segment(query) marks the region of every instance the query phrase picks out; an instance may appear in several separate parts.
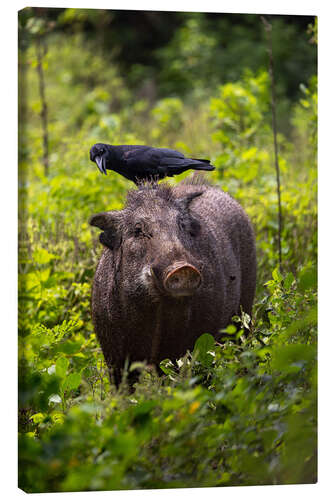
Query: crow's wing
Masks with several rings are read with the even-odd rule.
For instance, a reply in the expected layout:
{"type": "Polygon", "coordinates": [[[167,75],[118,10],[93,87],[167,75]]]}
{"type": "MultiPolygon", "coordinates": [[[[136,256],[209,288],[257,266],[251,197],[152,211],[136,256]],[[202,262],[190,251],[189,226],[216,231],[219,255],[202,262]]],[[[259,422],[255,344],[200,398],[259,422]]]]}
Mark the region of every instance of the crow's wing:
{"type": "Polygon", "coordinates": [[[123,153],[123,161],[127,168],[135,175],[140,176],[144,175],[147,176],[155,176],[157,175],[163,177],[168,174],[168,166],[174,163],[174,166],[178,166],[178,161],[184,160],[184,155],[176,151],[165,148],[140,147],[136,148],[133,147],[123,153]]]}
{"type": "Polygon", "coordinates": [[[161,162],[164,158],[177,159],[184,159],[184,155],[177,151],[171,149],[163,148],[154,148],[146,146],[132,146],[131,149],[123,150],[123,159],[128,163],[133,163],[140,164],[148,166],[153,166],[157,167],[161,162]]]}
{"type": "Polygon", "coordinates": [[[183,154],[178,151],[166,148],[156,148],[141,146],[132,146],[131,148],[123,152],[123,159],[132,172],[140,173],[144,173],[148,175],[157,175],[157,174],[170,176],[181,173],[190,168],[201,170],[211,170],[215,169],[210,164],[209,160],[201,160],[186,158],[183,154]]]}
{"type": "Polygon", "coordinates": [[[133,158],[138,154],[140,155],[147,151],[152,149],[151,147],[143,145],[125,145],[121,146],[113,146],[113,149],[124,159],[129,159],[133,158]]]}

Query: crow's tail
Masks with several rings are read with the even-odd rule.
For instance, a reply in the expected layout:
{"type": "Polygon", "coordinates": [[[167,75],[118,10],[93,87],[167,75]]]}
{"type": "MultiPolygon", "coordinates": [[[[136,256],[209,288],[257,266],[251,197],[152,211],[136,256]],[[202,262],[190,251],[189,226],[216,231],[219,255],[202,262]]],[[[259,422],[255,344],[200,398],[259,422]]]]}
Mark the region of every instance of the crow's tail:
{"type": "Polygon", "coordinates": [[[212,165],[211,165],[209,160],[196,159],[192,159],[191,164],[189,165],[191,169],[200,170],[211,171],[215,169],[216,168],[212,165]]]}
{"type": "Polygon", "coordinates": [[[210,164],[210,160],[205,159],[191,158],[192,160],[201,162],[205,163],[210,164]]]}
{"type": "Polygon", "coordinates": [[[165,166],[168,170],[168,175],[172,175],[186,171],[187,169],[202,170],[210,171],[216,168],[210,164],[209,160],[200,160],[198,159],[166,157],[166,158],[161,159],[160,164],[161,167],[165,166]]]}

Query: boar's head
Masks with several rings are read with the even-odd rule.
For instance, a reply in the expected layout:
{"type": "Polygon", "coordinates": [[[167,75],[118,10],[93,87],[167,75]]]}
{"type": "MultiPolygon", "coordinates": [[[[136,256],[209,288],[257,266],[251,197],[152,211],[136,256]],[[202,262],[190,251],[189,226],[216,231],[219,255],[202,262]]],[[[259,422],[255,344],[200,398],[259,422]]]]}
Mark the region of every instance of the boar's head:
{"type": "Polygon", "coordinates": [[[123,210],[99,213],[91,218],[90,224],[103,230],[100,236],[101,243],[112,251],[122,278],[120,286],[128,289],[132,295],[147,294],[151,296],[167,296],[175,298],[193,295],[201,285],[203,264],[200,258],[200,236],[202,228],[200,220],[191,213],[190,205],[193,200],[203,193],[199,190],[189,193],[181,198],[175,198],[169,186],[146,186],[134,191],[129,191],[126,205],[123,210]]]}

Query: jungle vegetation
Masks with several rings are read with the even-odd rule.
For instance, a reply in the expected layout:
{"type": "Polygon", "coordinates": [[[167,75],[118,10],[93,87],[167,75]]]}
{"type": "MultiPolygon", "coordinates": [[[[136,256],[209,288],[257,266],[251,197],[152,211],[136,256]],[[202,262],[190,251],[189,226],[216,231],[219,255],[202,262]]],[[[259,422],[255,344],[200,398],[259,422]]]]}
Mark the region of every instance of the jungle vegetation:
{"type": "MultiPolygon", "coordinates": [[[[271,101],[271,87],[265,30],[259,15],[141,12],[27,8],[19,13],[19,477],[19,487],[28,492],[41,492],[308,483],[317,481],[317,132],[316,21],[313,17],[271,16],[276,96],[282,219],[280,266],[278,252],[278,212],[271,101]],[[131,183],[113,172],[103,177],[89,160],[89,148],[98,141],[113,144],[142,144],[173,148],[198,158],[208,157],[217,168],[209,175],[212,181],[237,199],[248,212],[256,231],[258,266],[257,290],[252,319],[244,315],[223,331],[218,344],[208,332],[199,338],[194,349],[176,362],[162,361],[163,376],[141,363],[134,366],[142,373],[133,393],[129,393],[125,377],[118,392],[108,380],[106,366],[91,323],[90,294],[94,271],[102,250],[96,230],[87,224],[92,213],[121,208],[131,183]]],[[[186,173],[168,182],[175,183],[190,174],[186,173]]]]}

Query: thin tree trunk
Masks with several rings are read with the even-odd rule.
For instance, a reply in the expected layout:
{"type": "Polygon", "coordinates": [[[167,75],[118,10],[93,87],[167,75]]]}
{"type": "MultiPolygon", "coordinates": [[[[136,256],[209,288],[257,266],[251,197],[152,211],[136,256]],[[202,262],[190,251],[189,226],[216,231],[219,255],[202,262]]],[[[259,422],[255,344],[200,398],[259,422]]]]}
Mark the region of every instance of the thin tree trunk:
{"type": "MultiPolygon", "coordinates": [[[[18,173],[19,187],[23,189],[26,187],[26,182],[25,173],[21,166],[26,154],[26,120],[27,116],[26,95],[26,87],[27,89],[26,81],[27,67],[25,50],[22,47],[19,51],[18,60],[18,173]]],[[[24,200],[19,200],[19,202],[24,200]]]]}
{"type": "Polygon", "coordinates": [[[278,241],[279,263],[280,272],[282,272],[282,214],[281,197],[280,176],[280,172],[278,156],[277,130],[276,113],[276,98],[275,87],[274,70],[273,61],[272,38],[271,34],[272,32],[272,25],[264,18],[266,17],[261,16],[262,21],[264,25],[267,35],[267,50],[269,57],[269,71],[271,83],[271,100],[272,118],[272,122],[274,141],[274,148],[275,164],[277,188],[278,206],[278,241]]]}
{"type": "Polygon", "coordinates": [[[42,40],[41,36],[38,36],[36,40],[37,62],[37,69],[39,84],[39,90],[42,107],[40,115],[41,115],[42,126],[43,134],[43,160],[45,175],[47,176],[49,172],[49,149],[48,126],[48,112],[46,99],[45,94],[45,83],[43,65],[43,58],[46,52],[46,48],[42,40]]]}

